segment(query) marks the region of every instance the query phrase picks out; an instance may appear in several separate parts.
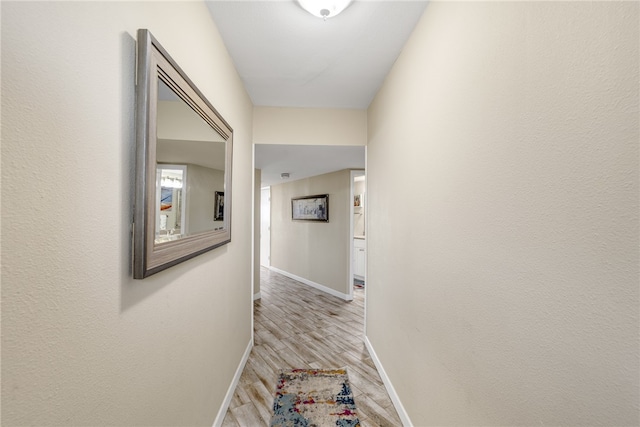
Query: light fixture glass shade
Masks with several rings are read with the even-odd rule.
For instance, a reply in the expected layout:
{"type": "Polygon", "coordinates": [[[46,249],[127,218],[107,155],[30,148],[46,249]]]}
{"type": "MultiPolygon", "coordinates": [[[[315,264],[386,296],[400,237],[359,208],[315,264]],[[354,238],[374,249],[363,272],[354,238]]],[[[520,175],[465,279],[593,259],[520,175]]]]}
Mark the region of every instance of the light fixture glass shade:
{"type": "Polygon", "coordinates": [[[325,19],[334,17],[348,7],[352,0],[297,0],[301,7],[313,15],[317,17],[325,19]]]}

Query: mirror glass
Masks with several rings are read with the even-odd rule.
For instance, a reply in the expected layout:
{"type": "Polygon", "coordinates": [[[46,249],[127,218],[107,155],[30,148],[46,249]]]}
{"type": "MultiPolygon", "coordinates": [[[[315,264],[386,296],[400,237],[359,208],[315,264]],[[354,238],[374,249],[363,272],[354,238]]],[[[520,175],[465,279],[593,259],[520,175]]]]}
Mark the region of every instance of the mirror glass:
{"type": "Polygon", "coordinates": [[[136,99],[136,174],[133,239],[133,278],[142,279],[230,242],[231,232],[233,130],[229,125],[148,30],[140,28],[138,36],[136,99]]]}
{"type": "Polygon", "coordinates": [[[185,222],[185,191],[183,191],[183,184],[186,178],[186,166],[180,165],[160,165],[157,167],[156,190],[156,212],[155,243],[160,243],[181,238],[185,229],[185,222]]]}
{"type": "Polygon", "coordinates": [[[224,225],[223,211],[225,182],[225,152],[226,142],[223,136],[214,129],[159,78],[158,83],[156,167],[157,171],[156,184],[156,214],[155,243],[157,244],[204,232],[223,229],[224,225]]]}

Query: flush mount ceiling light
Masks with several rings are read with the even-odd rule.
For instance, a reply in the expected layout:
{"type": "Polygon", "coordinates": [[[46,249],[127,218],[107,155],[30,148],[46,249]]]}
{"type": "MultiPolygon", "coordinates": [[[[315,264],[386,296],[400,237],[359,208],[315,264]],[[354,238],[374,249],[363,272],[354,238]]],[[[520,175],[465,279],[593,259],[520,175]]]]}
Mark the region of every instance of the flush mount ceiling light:
{"type": "Polygon", "coordinates": [[[301,7],[313,15],[322,19],[332,18],[340,13],[349,6],[352,0],[297,0],[301,7]]]}

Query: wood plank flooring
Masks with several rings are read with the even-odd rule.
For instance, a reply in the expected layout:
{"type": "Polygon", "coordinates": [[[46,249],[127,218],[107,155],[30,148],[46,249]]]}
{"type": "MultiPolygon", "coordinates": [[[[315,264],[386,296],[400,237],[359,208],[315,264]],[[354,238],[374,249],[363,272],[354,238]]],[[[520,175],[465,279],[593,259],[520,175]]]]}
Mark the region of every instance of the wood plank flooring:
{"type": "Polygon", "coordinates": [[[402,426],[400,420],[363,342],[364,289],[354,289],[354,301],[347,302],[327,294],[267,269],[261,268],[261,299],[254,302],[254,345],[223,422],[223,426],[248,427],[269,425],[278,370],[289,368],[346,368],[353,391],[361,426],[402,426]]]}

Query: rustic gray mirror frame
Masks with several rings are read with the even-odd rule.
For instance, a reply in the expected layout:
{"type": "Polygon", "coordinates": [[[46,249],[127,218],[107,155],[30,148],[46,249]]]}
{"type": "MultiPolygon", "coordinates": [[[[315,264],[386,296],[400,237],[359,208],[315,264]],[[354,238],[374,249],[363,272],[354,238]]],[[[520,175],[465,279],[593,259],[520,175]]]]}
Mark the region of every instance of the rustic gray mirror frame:
{"type": "Polygon", "coordinates": [[[139,280],[227,243],[231,242],[232,160],[233,144],[232,140],[233,130],[149,31],[141,28],[138,32],[136,102],[136,174],[133,237],[133,277],[139,280]],[[223,220],[221,226],[211,230],[185,236],[175,240],[158,243],[155,238],[156,230],[156,209],[157,127],[158,83],[160,79],[165,84],[223,138],[225,146],[224,193],[223,220]]]}

